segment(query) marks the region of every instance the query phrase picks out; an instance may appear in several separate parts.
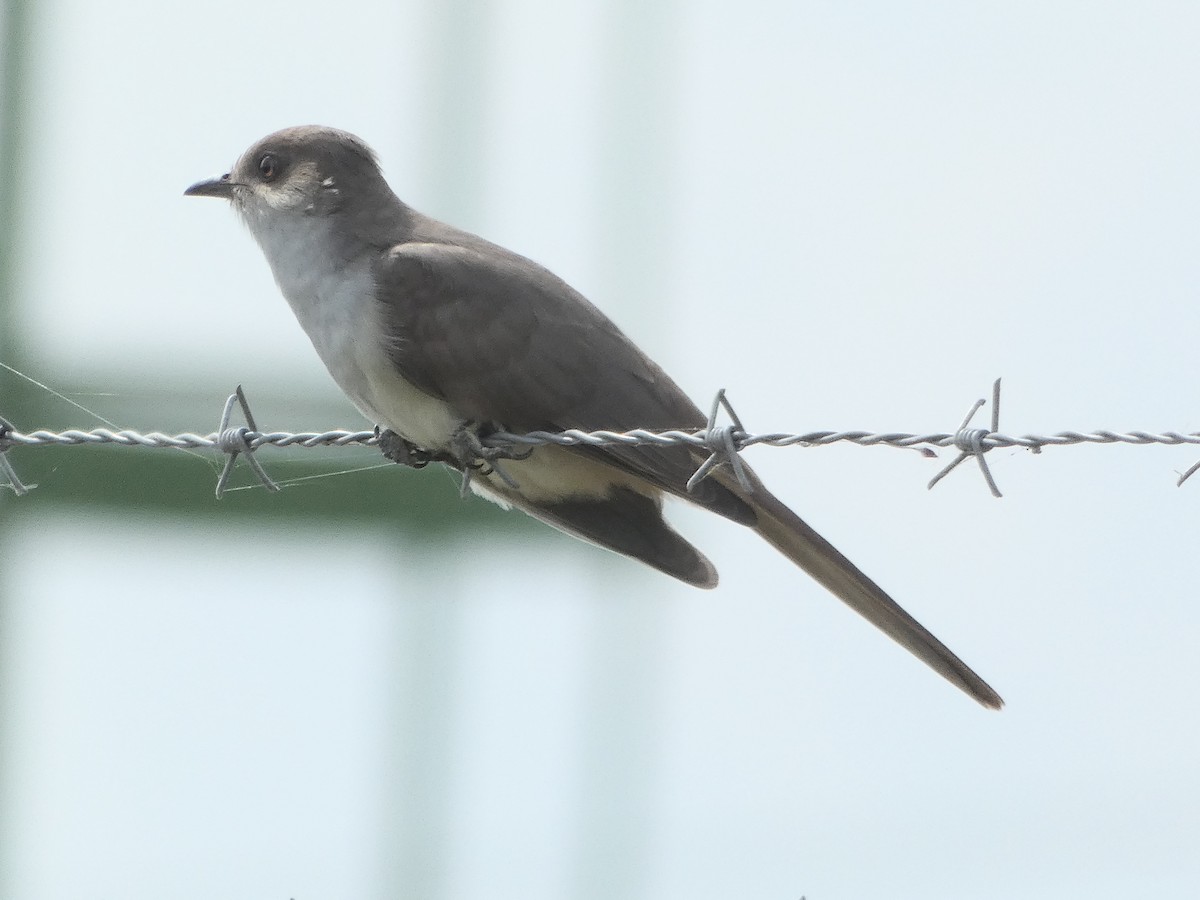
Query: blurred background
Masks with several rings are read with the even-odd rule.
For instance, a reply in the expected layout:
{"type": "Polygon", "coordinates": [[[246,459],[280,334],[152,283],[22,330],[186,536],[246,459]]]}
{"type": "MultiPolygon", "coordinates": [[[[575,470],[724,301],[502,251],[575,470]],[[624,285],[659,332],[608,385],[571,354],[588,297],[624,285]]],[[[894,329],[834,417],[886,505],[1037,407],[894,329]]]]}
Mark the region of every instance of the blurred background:
{"type": "MultiPolygon", "coordinates": [[[[462,501],[447,471],[401,471],[365,449],[258,454],[276,479],[330,475],[213,500],[217,456],[119,448],[12,449],[8,459],[35,491],[21,499],[0,488],[0,895],[6,898],[796,898],[1187,897],[1200,879],[1200,748],[1196,525],[1200,483],[1173,484],[1200,448],[1090,447],[988,455],[1005,497],[995,501],[970,463],[929,493],[924,484],[945,462],[906,451],[844,447],[747,452],[767,483],[990,681],[1009,703],[999,715],[982,710],[837,603],[747,531],[681,507],[671,517],[721,568],[722,587],[705,594],[474,499],[462,501]]],[[[354,131],[374,146],[402,199],[547,264],[607,311],[703,405],[723,386],[751,431],[951,431],[997,375],[1006,378],[1001,431],[1200,430],[1196,398],[1199,12],[1193,4],[580,2],[166,3],[7,0],[0,15],[0,359],[77,404],[0,370],[0,413],[24,431],[116,424],[145,431],[213,431],[225,396],[241,382],[265,431],[369,427],[334,387],[274,286],[257,248],[223,203],[182,198],[187,184],[222,171],[256,138],[285,125],[320,122],[354,131]]]]}

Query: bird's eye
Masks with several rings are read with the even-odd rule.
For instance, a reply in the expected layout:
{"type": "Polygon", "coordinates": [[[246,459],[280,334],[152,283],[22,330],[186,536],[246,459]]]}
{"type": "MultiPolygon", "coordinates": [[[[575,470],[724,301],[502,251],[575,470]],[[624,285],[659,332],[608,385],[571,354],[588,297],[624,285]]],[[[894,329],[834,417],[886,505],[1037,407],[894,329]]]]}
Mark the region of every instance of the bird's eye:
{"type": "Polygon", "coordinates": [[[271,181],[277,174],[279,169],[279,165],[276,157],[272,154],[265,154],[260,159],[258,163],[258,170],[264,181],[271,181]]]}

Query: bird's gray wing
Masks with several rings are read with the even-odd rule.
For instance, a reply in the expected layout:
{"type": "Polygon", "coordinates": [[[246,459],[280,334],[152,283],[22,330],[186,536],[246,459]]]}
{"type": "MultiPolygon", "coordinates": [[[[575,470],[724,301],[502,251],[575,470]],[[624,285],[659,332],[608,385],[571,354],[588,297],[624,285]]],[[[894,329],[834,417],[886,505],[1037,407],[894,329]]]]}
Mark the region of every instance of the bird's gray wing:
{"type": "MultiPolygon", "coordinates": [[[[608,318],[569,285],[532,261],[481,241],[479,246],[416,242],[396,245],[380,257],[375,268],[377,291],[390,334],[389,354],[400,373],[419,389],[452,405],[464,418],[518,433],[533,430],[697,430],[706,424],[702,412],[656,364],[646,356],[608,318]]],[[[638,475],[658,486],[742,522],[750,515],[742,501],[716,481],[702,483],[698,492],[687,495],[684,486],[698,464],[687,448],[609,447],[580,450],[638,475]]]]}

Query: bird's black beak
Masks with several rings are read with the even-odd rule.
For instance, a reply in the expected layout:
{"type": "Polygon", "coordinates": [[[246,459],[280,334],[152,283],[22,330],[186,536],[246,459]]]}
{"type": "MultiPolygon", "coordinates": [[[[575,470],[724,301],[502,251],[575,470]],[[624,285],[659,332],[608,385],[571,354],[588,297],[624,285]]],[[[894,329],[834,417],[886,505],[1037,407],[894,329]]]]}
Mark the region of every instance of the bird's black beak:
{"type": "Polygon", "coordinates": [[[217,178],[212,178],[200,181],[187,188],[184,193],[185,196],[206,196],[231,199],[234,185],[230,174],[227,173],[217,178]]]}

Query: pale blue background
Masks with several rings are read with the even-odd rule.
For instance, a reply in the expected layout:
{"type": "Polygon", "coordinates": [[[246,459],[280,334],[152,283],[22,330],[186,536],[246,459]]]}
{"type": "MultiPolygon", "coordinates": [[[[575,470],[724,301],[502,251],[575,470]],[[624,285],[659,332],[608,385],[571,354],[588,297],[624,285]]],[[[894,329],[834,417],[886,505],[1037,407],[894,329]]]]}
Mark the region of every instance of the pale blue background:
{"type": "MultiPolygon", "coordinates": [[[[995,685],[1010,704],[1000,715],[979,709],[822,593],[751,534],[681,508],[673,518],[721,567],[722,588],[704,594],[566,539],[405,546],[367,529],[201,527],[178,521],[36,514],[6,549],[0,890],[9,898],[777,898],[1193,897],[1200,880],[1200,754],[1196,526],[1200,484],[1173,487],[1196,448],[1088,448],[990,454],[1005,499],[994,501],[970,466],[928,494],[923,486],[940,464],[900,450],[845,448],[751,452],[764,479],[995,685]],[[437,648],[413,643],[423,617],[434,617],[437,648]]],[[[1097,428],[1197,430],[1200,12],[1190,3],[491,3],[85,3],[39,3],[37,59],[20,301],[37,378],[105,387],[104,371],[147,379],[137,427],[209,429],[228,387],[241,381],[273,411],[323,402],[329,421],[272,421],[278,427],[362,426],[325,375],[248,236],[222,205],[180,197],[190,182],[221,171],[253,140],[277,127],[314,121],[348,128],[373,143],[402,198],[547,263],[606,309],[702,403],[725,386],[752,430],[950,430],[997,375],[1005,376],[1004,430],[1018,433],[1097,428]],[[212,416],[171,426],[154,393],[158,383],[212,386],[212,416]]],[[[79,398],[105,415],[105,398],[79,398]]]]}

